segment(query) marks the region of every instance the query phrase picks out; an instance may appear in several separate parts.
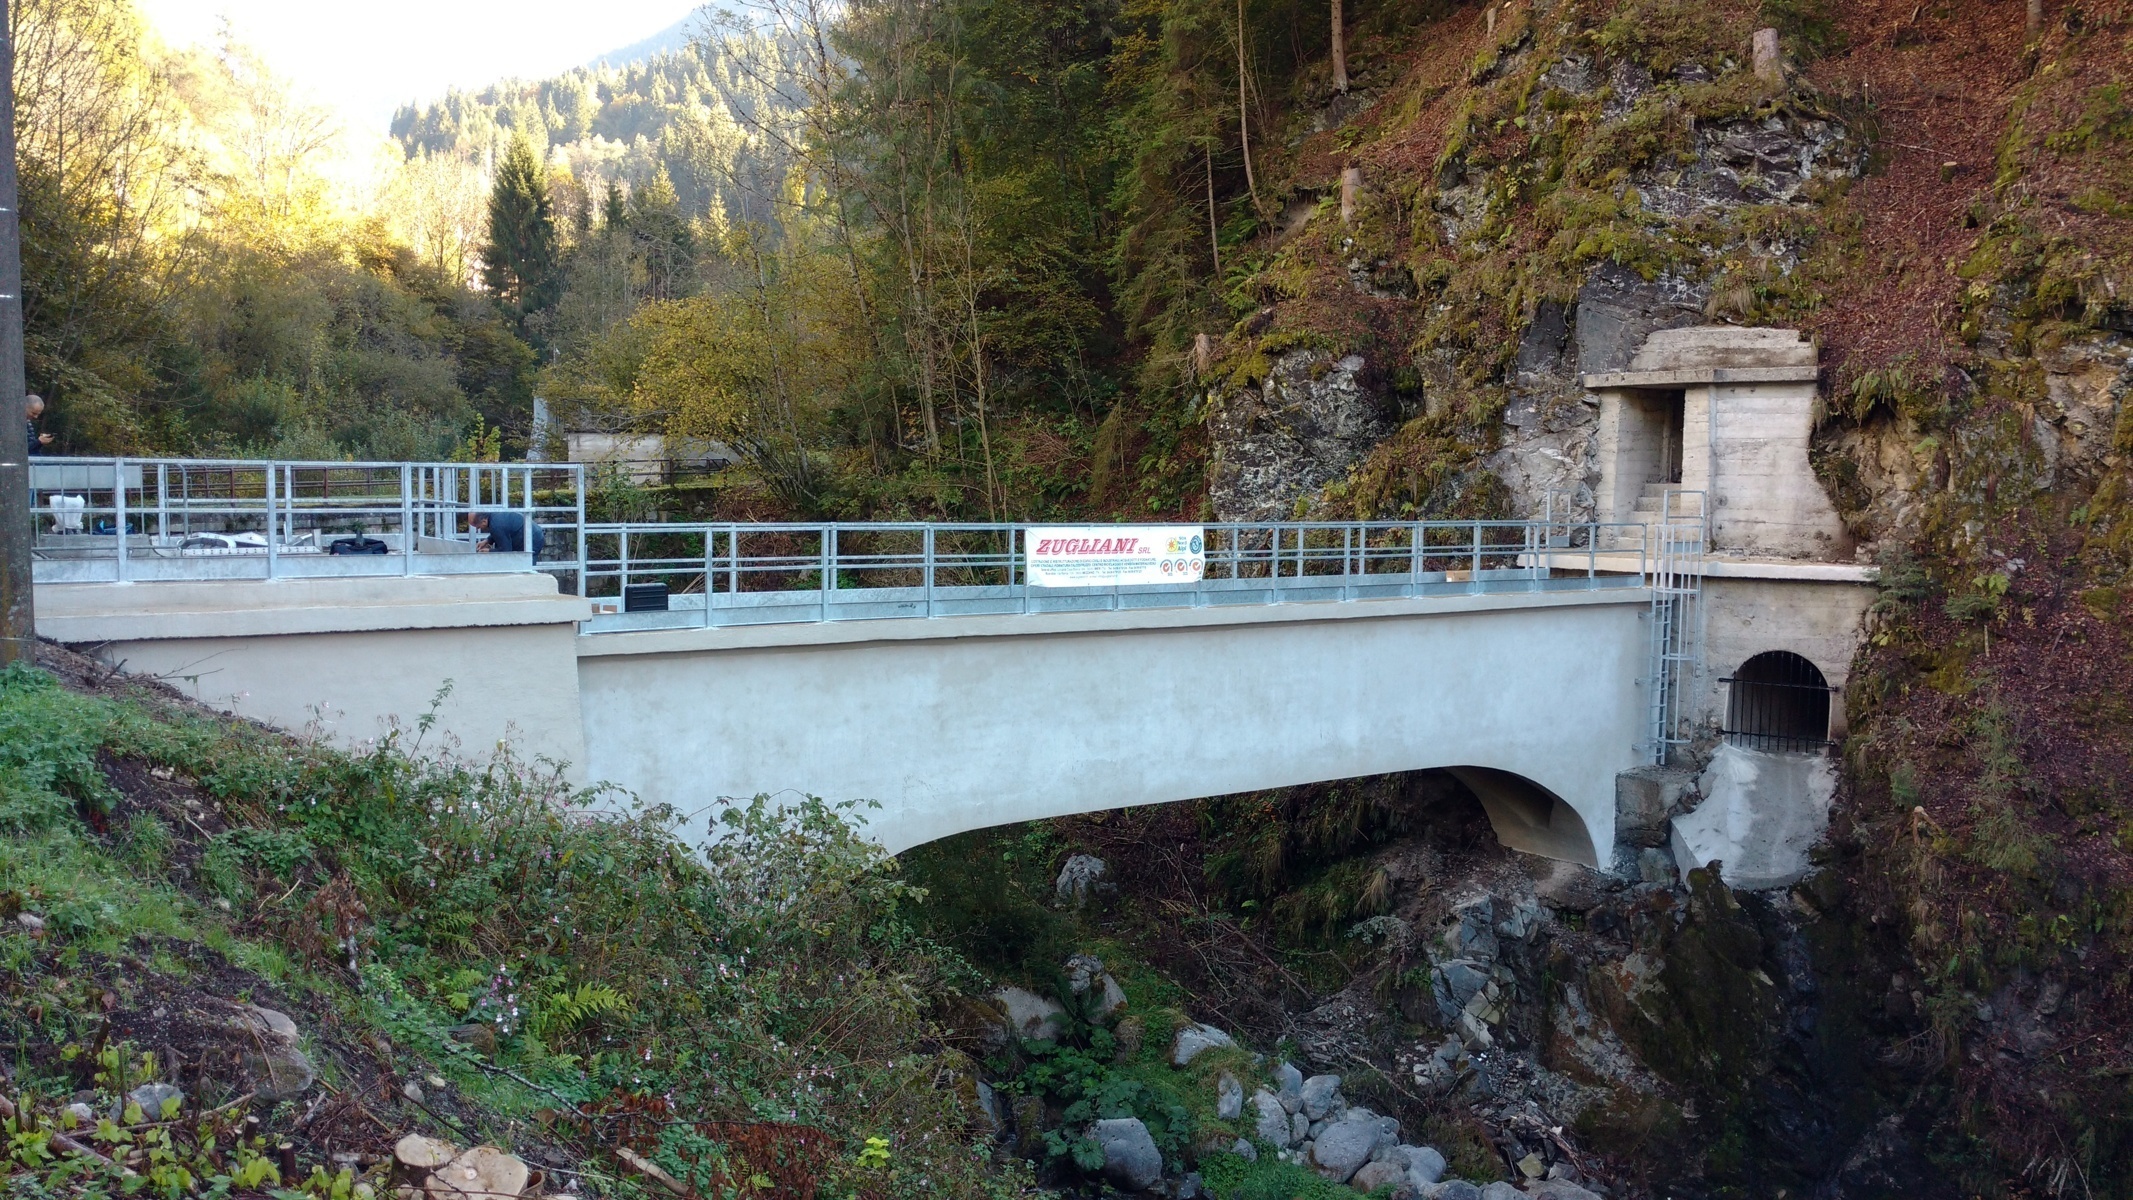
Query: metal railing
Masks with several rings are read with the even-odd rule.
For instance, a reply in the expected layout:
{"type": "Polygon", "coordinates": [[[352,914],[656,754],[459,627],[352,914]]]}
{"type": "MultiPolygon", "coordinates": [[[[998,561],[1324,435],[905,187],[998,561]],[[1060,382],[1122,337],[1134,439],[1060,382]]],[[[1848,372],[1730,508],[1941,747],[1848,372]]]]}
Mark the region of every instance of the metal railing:
{"type": "MultiPolygon", "coordinates": [[[[914,617],[1270,604],[1290,602],[1518,592],[1579,591],[1646,586],[1646,557],[1634,573],[1614,573],[1600,565],[1603,527],[1585,522],[1580,553],[1547,552],[1551,528],[1559,537],[1564,523],[1501,521],[1223,524],[1196,527],[1205,536],[1205,577],[1187,584],[1033,587],[1027,567],[1027,532],[1045,527],[1016,524],[595,524],[585,527],[587,593],[597,605],[585,632],[914,617]],[[640,584],[665,584],[664,610],[624,612],[624,590],[640,584]]],[[[1642,526],[1622,531],[1642,539],[1642,526]]]]}
{"type": "Polygon", "coordinates": [[[1666,765],[1677,748],[1686,748],[1693,740],[1691,703],[1693,683],[1702,670],[1704,654],[1704,612],[1701,600],[1707,539],[1705,493],[1669,488],[1664,491],[1658,520],[1649,527],[1641,555],[1651,566],[1651,645],[1647,692],[1650,730],[1648,748],[1653,764],[1666,765]]]}
{"type": "Polygon", "coordinates": [[[572,464],[287,462],[255,460],[33,457],[28,471],[36,527],[33,570],[37,584],[485,573],[542,570],[558,575],[566,592],[582,587],[584,507],[583,468],[572,464]],[[477,538],[468,521],[475,512],[515,512],[543,528],[547,548],[536,564],[528,553],[475,555],[477,538]]]}

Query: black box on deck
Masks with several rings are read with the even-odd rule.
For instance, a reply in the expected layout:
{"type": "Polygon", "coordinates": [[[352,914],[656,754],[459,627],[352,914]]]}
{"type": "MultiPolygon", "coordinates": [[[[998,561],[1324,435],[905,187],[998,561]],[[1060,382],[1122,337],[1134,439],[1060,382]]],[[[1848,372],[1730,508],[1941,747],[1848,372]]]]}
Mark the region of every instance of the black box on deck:
{"type": "Polygon", "coordinates": [[[622,590],[623,612],[640,612],[669,611],[669,588],[665,583],[630,584],[622,590]]]}

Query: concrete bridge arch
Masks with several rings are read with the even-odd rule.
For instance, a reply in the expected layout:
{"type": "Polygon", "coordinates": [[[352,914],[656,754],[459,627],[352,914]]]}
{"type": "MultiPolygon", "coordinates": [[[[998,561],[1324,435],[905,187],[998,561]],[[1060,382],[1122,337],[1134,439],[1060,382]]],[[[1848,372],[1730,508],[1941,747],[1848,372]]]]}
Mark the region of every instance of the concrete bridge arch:
{"type": "Polygon", "coordinates": [[[1514,848],[1597,866],[1608,863],[1614,836],[1614,775],[1643,761],[1648,593],[1627,588],[1612,592],[1415,598],[1316,605],[1066,613],[647,631],[583,639],[579,671],[589,775],[692,814],[723,798],[784,791],[798,777],[825,798],[879,801],[869,831],[894,852],[970,829],[1086,812],[1412,770],[1448,768],[1480,797],[1501,839],[1514,848]]]}

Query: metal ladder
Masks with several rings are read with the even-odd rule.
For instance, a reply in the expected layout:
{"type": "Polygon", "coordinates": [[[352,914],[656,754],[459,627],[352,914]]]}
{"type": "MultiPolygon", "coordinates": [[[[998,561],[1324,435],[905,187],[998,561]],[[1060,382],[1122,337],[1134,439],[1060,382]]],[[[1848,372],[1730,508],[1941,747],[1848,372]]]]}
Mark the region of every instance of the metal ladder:
{"type": "Polygon", "coordinates": [[[1676,748],[1685,748],[1691,741],[1690,717],[1687,707],[1696,680],[1704,669],[1704,613],[1701,597],[1704,576],[1708,526],[1704,492],[1668,488],[1656,521],[1649,527],[1647,552],[1650,592],[1649,734],[1647,746],[1653,764],[1666,766],[1676,748]]]}

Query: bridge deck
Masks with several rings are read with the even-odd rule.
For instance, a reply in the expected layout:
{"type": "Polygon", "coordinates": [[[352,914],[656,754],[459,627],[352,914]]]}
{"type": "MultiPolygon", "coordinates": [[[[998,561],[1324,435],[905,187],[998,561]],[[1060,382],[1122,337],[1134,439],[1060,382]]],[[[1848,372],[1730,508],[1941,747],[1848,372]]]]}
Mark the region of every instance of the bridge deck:
{"type": "Polygon", "coordinates": [[[1187,587],[1035,588],[1024,585],[883,588],[696,593],[670,597],[667,611],[597,612],[582,626],[588,635],[664,629],[837,621],[1251,606],[1316,602],[1609,591],[1644,586],[1639,575],[1554,575],[1542,568],[1504,568],[1461,579],[1443,571],[1408,574],[1217,579],[1187,587]]]}

